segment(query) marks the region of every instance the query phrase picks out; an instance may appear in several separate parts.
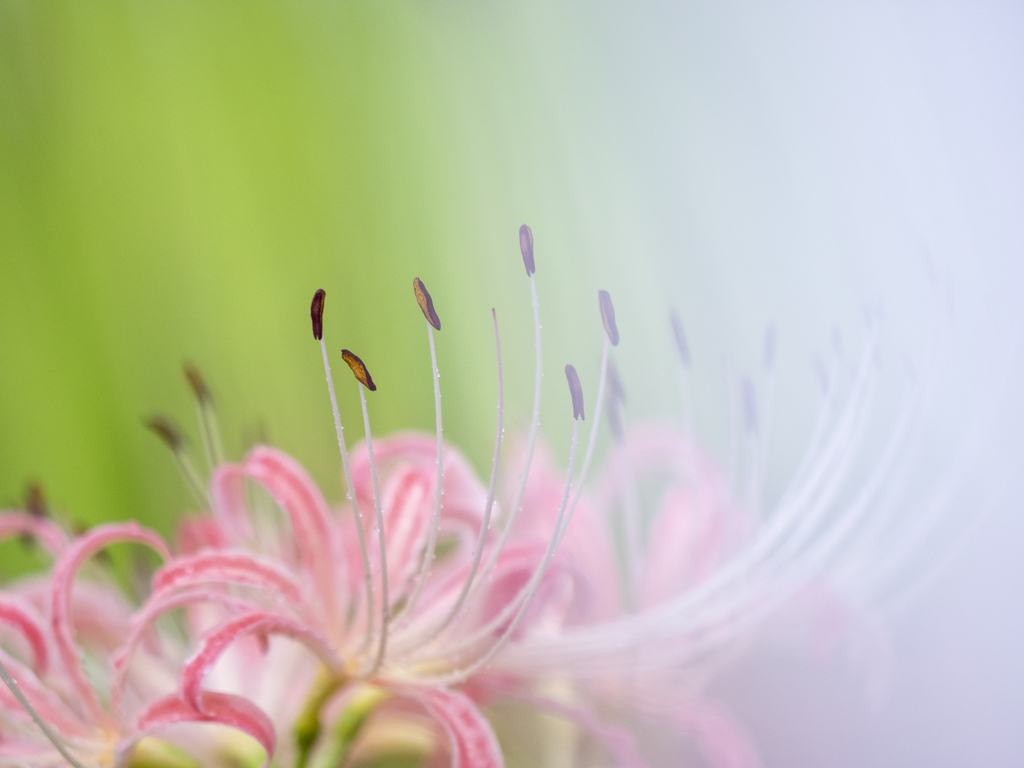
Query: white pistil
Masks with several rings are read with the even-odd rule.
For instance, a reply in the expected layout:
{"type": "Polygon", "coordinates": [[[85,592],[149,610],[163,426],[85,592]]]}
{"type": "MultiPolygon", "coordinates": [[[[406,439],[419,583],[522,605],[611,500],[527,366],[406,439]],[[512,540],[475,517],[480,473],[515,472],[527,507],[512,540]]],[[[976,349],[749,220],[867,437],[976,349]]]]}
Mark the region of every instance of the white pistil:
{"type": "Polygon", "coordinates": [[[560,503],[554,531],[544,555],[526,587],[524,597],[513,620],[491,647],[479,658],[466,667],[449,674],[427,679],[419,679],[418,683],[424,685],[453,685],[465,681],[487,665],[497,654],[514,634],[530,607],[557,547],[560,531],[564,530],[563,524],[572,484],[579,430],[579,419],[574,419],[573,433],[565,486],[560,503]]]}
{"type": "Polygon", "coordinates": [[[436,467],[435,498],[431,524],[420,570],[410,597],[405,606],[405,625],[409,622],[420,597],[436,555],[436,547],[443,493],[443,437],[441,399],[439,376],[432,325],[427,321],[427,327],[432,367],[435,402],[435,415],[437,450],[436,467]]]}
{"type": "Polygon", "coordinates": [[[468,574],[458,597],[446,614],[436,623],[414,638],[413,642],[419,645],[429,642],[447,627],[458,614],[470,593],[479,566],[486,540],[495,499],[500,451],[503,434],[503,379],[500,340],[495,312],[492,308],[495,333],[498,379],[497,423],[496,427],[495,448],[492,460],[492,469],[480,531],[468,574]]]}
{"type": "Polygon", "coordinates": [[[0,659],[0,677],[17,701],[28,714],[59,753],[74,768],[85,768],[85,766],[72,755],[64,741],[38,713],[25,696],[4,663],[0,659]]]}
{"type": "Polygon", "coordinates": [[[540,424],[540,412],[543,371],[542,366],[541,328],[539,316],[539,303],[534,274],[530,274],[530,278],[535,330],[535,387],[533,411],[525,460],[517,491],[498,542],[488,559],[478,584],[485,583],[505,545],[521,506],[527,483],[540,424]]]}
{"type": "Polygon", "coordinates": [[[321,337],[320,342],[324,366],[333,414],[346,488],[346,496],[352,506],[362,560],[366,597],[366,631],[362,647],[364,653],[368,648],[373,634],[374,622],[374,595],[371,570],[362,519],[355,493],[348,453],[345,440],[325,342],[321,337]]]}
{"type": "Polygon", "coordinates": [[[606,334],[604,340],[600,375],[596,405],[593,411],[591,428],[584,460],[577,483],[577,489],[564,524],[558,532],[558,538],[555,546],[560,543],[578,505],[584,489],[584,485],[596,444],[596,439],[604,404],[610,349],[610,340],[606,334]]]}
{"type": "Polygon", "coordinates": [[[364,422],[365,437],[367,445],[370,472],[371,476],[380,554],[381,590],[382,600],[380,640],[377,655],[373,665],[368,674],[372,676],[379,670],[383,662],[386,651],[388,629],[389,625],[389,601],[386,550],[383,517],[378,480],[374,459],[370,426],[363,384],[359,381],[358,386],[364,422]]]}

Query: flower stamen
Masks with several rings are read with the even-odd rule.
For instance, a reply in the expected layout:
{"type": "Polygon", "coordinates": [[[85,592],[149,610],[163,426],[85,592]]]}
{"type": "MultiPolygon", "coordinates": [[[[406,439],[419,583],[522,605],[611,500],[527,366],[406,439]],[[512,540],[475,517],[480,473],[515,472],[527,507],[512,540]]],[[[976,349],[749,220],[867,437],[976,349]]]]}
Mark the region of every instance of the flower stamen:
{"type": "Polygon", "coordinates": [[[352,505],[362,561],[366,596],[366,631],[362,647],[363,651],[367,650],[371,641],[374,627],[374,593],[371,569],[362,521],[362,517],[356,496],[353,491],[354,486],[348,453],[345,440],[325,342],[323,338],[323,316],[325,292],[322,288],[315,292],[311,307],[311,315],[314,338],[320,342],[324,366],[346,486],[346,497],[352,505]]]}
{"type": "Polygon", "coordinates": [[[217,466],[225,462],[225,455],[212,394],[200,372],[195,366],[185,364],[184,371],[186,378],[196,398],[197,418],[208,466],[211,471],[217,466]]]}
{"type": "Polygon", "coordinates": [[[437,446],[436,467],[435,496],[431,523],[420,569],[410,596],[404,607],[406,622],[411,619],[424,587],[435,557],[443,492],[443,435],[441,401],[439,376],[433,332],[435,328],[440,331],[440,321],[434,308],[432,298],[421,280],[417,276],[414,280],[414,294],[426,320],[429,346],[430,350],[435,401],[435,421],[437,446]]]}
{"type": "Polygon", "coordinates": [[[187,451],[184,435],[174,422],[165,416],[157,414],[149,418],[145,423],[164,443],[171,451],[183,480],[199,505],[200,509],[208,509],[210,505],[208,491],[187,451]]]}
{"type": "Polygon", "coordinates": [[[386,651],[390,609],[389,602],[386,547],[383,517],[377,472],[374,458],[371,432],[364,389],[377,390],[363,361],[349,350],[342,349],[342,357],[352,370],[357,380],[364,423],[364,429],[371,477],[380,555],[381,591],[382,598],[380,639],[377,655],[368,675],[373,676],[381,667],[386,651]]]}

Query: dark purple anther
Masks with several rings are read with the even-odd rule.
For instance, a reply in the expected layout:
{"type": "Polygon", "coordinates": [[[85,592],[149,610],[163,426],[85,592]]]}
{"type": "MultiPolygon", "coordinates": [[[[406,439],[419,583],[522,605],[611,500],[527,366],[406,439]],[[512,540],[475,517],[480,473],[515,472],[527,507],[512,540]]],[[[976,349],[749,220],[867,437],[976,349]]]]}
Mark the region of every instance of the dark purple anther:
{"type": "Polygon", "coordinates": [[[322,340],[323,326],[322,322],[325,296],[325,291],[319,288],[314,295],[311,306],[311,314],[313,334],[315,339],[319,341],[322,340]]]}

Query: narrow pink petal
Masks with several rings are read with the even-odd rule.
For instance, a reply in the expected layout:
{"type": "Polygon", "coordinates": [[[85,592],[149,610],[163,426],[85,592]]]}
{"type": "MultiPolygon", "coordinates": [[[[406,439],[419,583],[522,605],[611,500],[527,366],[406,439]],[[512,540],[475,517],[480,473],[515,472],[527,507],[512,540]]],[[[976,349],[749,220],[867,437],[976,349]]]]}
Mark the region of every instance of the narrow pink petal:
{"type": "Polygon", "coordinates": [[[209,489],[213,514],[232,544],[239,545],[252,538],[253,532],[249,515],[245,484],[246,469],[241,464],[223,464],[215,468],[211,476],[209,489]]]}
{"type": "Polygon", "coordinates": [[[204,692],[201,698],[202,709],[195,708],[175,694],[168,695],[152,704],[137,721],[136,732],[118,746],[118,765],[123,765],[130,754],[131,747],[147,733],[166,726],[183,723],[216,723],[237,729],[255,738],[268,754],[262,768],[268,767],[275,750],[276,738],[273,723],[263,711],[245,698],[224,693],[204,692]]]}
{"type": "Polygon", "coordinates": [[[183,555],[195,554],[205,549],[221,549],[229,546],[228,537],[218,520],[200,516],[190,516],[181,520],[176,531],[175,542],[176,553],[183,555]]]}
{"type": "Polygon", "coordinates": [[[156,572],[153,579],[153,593],[213,583],[227,583],[260,587],[276,592],[297,608],[303,607],[305,603],[301,584],[286,570],[271,560],[259,558],[248,553],[239,551],[204,551],[197,554],[175,558],[156,572]]]}
{"type": "Polygon", "coordinates": [[[253,604],[235,597],[225,592],[213,589],[195,588],[172,593],[155,592],[133,617],[124,642],[112,657],[115,674],[111,689],[112,709],[116,716],[120,710],[120,704],[132,655],[155,620],[167,612],[177,608],[204,602],[218,603],[234,610],[250,610],[259,608],[253,604]]]}
{"type": "MultiPolygon", "coordinates": [[[[44,720],[53,726],[63,735],[84,737],[93,735],[95,731],[92,725],[85,722],[62,701],[59,696],[43,684],[33,671],[4,652],[0,650],[0,658],[16,680],[21,691],[44,720]]],[[[5,685],[0,684],[0,709],[9,717],[26,720],[30,718],[5,685]]]]}
{"type": "Polygon", "coordinates": [[[56,556],[67,544],[66,537],[59,527],[46,519],[20,511],[0,511],[0,541],[19,535],[30,535],[35,537],[47,550],[50,554],[56,556]]]}
{"type": "Polygon", "coordinates": [[[283,615],[267,611],[255,611],[224,622],[203,637],[196,651],[184,664],[180,674],[179,685],[182,699],[197,708],[201,708],[202,690],[201,685],[208,672],[228,647],[237,640],[246,636],[278,634],[289,637],[303,644],[319,657],[330,668],[340,670],[342,662],[329,640],[310,626],[283,615]]]}
{"type": "MultiPolygon", "coordinates": [[[[482,518],[486,499],[486,491],[469,462],[460,451],[451,445],[444,444],[443,483],[444,493],[443,514],[452,518],[477,522],[482,518]]],[[[436,475],[436,436],[422,433],[406,432],[374,442],[374,456],[381,476],[386,477],[392,469],[404,464],[418,467],[432,474],[430,493],[433,494],[433,479],[436,475]]],[[[351,463],[354,485],[361,502],[371,498],[371,485],[367,447],[363,444],[353,450],[351,463]]]]}
{"type": "Polygon", "coordinates": [[[337,589],[345,574],[343,551],[338,542],[336,522],[320,490],[305,471],[294,459],[279,451],[260,445],[247,455],[244,467],[245,473],[265,486],[278,504],[289,516],[304,569],[312,576],[326,616],[326,625],[336,628],[340,626],[340,602],[337,589]]]}
{"type": "Polygon", "coordinates": [[[49,667],[49,648],[46,641],[45,620],[28,602],[17,597],[17,596],[0,596],[0,621],[14,628],[27,642],[33,654],[33,667],[40,676],[45,675],[49,667]]]}
{"type": "Polygon", "coordinates": [[[427,711],[442,727],[448,736],[451,754],[451,768],[504,768],[504,760],[496,737],[490,725],[474,703],[464,694],[437,688],[410,688],[395,688],[396,693],[416,700],[423,704],[427,711]]]}
{"type": "Polygon", "coordinates": [[[132,522],[120,524],[107,524],[96,527],[80,536],[63,551],[53,568],[51,595],[51,618],[53,633],[58,652],[74,689],[98,723],[108,723],[109,717],[100,704],[81,667],[79,650],[75,642],[70,613],[70,605],[75,576],[83,563],[96,552],[111,544],[121,542],[134,542],[148,545],[159,553],[165,560],[170,558],[169,550],[159,535],[132,522]]]}

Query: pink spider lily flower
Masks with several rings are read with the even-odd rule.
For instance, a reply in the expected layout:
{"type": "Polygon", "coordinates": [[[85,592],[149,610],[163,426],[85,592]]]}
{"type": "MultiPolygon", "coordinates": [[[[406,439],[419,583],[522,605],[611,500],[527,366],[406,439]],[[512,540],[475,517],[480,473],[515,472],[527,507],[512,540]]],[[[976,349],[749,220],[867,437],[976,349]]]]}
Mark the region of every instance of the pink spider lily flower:
{"type": "MultiPolygon", "coordinates": [[[[611,358],[619,339],[611,296],[601,290],[598,303],[605,333],[600,378],[584,449],[578,442],[587,411],[576,368],[566,365],[574,427],[564,479],[545,448],[538,450],[542,357],[532,233],[524,224],[519,240],[533,298],[536,358],[533,418],[503,505],[496,503],[503,430],[502,349],[494,316],[499,392],[494,454],[488,486],[481,484],[461,454],[443,442],[435,342],[441,321],[423,281],[414,279],[414,295],[426,321],[435,392],[436,436],[402,434],[373,442],[366,396],[378,389],[365,362],[349,350],[340,351],[356,380],[366,442],[348,453],[323,331],[324,291],[316,291],[311,308],[314,338],[320,342],[348,501],[334,509],[298,462],[271,447],[257,446],[239,463],[225,462],[209,392],[196,371],[187,372],[197,398],[203,444],[212,472],[208,483],[200,477],[176,431],[163,419],[150,424],[167,442],[204,515],[186,520],[179,529],[178,552],[153,575],[151,595],[131,619],[109,659],[109,706],[89,697],[66,619],[53,623],[53,643],[67,672],[66,689],[79,696],[114,759],[132,760],[131,744],[151,730],[178,723],[219,723],[250,734],[266,753],[245,762],[325,768],[411,751],[438,765],[494,767],[505,765],[494,729],[480,707],[510,699],[574,722],[629,768],[648,765],[636,739],[614,719],[622,707],[692,736],[715,768],[755,768],[760,762],[742,727],[703,694],[717,664],[824,574],[837,575],[868,551],[851,543],[885,537],[886,521],[866,514],[907,428],[901,416],[875,472],[851,499],[845,494],[872,385],[871,340],[848,388],[846,404],[827,386],[823,422],[793,483],[770,516],[758,510],[764,436],[758,431],[753,387],[744,384],[750,454],[748,493],[740,502],[711,459],[695,446],[689,427],[630,430],[623,425],[624,394],[611,358]],[[593,496],[584,493],[605,407],[615,444],[593,496]],[[153,631],[170,612],[184,612],[184,645],[153,631]],[[651,483],[664,492],[654,511],[643,511],[651,483]]],[[[66,590],[78,563],[92,551],[89,538],[72,566],[57,564],[52,590],[66,590]]],[[[685,388],[688,354],[678,321],[673,320],[685,388]]]]}
{"type": "MultiPolygon", "coordinates": [[[[258,709],[243,699],[215,693],[204,699],[204,712],[175,705],[176,701],[160,698],[138,703],[129,713],[112,706],[110,685],[114,675],[113,661],[131,628],[131,607],[118,588],[106,579],[75,579],[78,573],[91,557],[113,543],[132,542],[148,546],[165,559],[171,557],[167,546],[157,534],[133,523],[101,525],[69,541],[58,526],[37,515],[15,511],[0,513],[0,540],[17,535],[34,537],[55,560],[49,576],[25,579],[0,591],[0,624],[7,650],[0,650],[0,669],[6,686],[0,687],[0,764],[43,766],[91,766],[164,765],[160,760],[172,754],[161,741],[146,737],[172,725],[217,723],[244,731],[271,748],[273,735],[258,709]],[[135,758],[147,754],[148,763],[135,758]]],[[[153,666],[133,678],[136,691],[152,690],[150,678],[172,675],[172,663],[153,655],[153,666]]]]}

